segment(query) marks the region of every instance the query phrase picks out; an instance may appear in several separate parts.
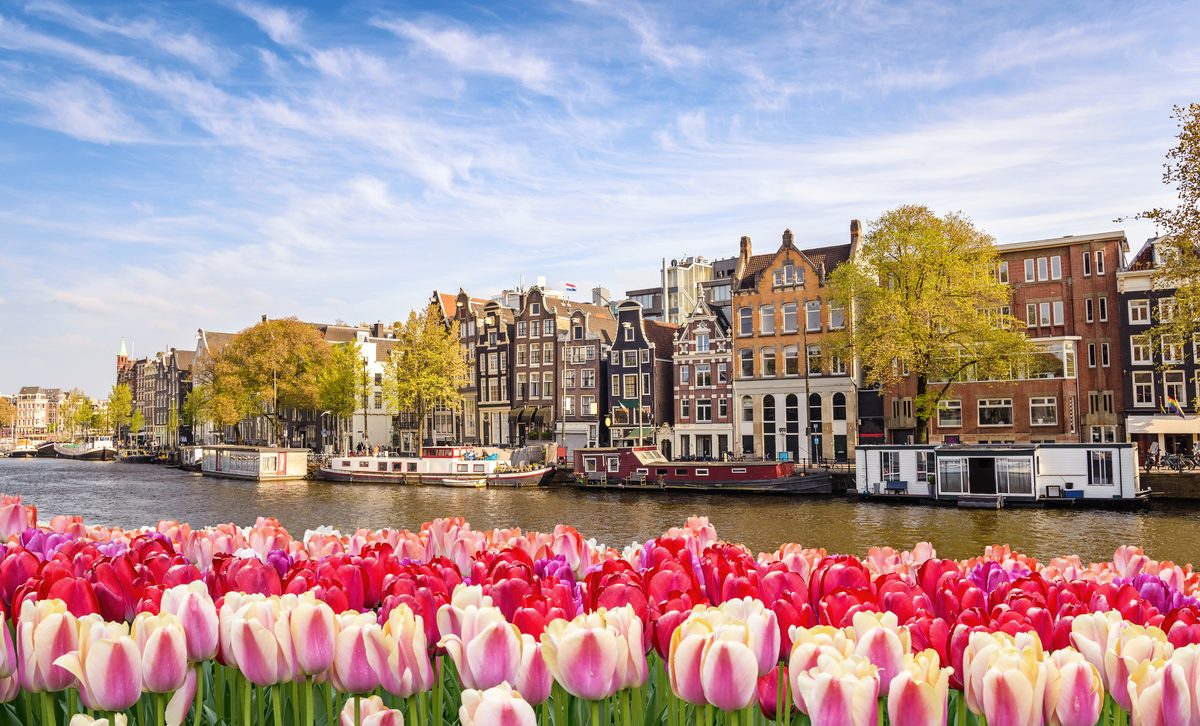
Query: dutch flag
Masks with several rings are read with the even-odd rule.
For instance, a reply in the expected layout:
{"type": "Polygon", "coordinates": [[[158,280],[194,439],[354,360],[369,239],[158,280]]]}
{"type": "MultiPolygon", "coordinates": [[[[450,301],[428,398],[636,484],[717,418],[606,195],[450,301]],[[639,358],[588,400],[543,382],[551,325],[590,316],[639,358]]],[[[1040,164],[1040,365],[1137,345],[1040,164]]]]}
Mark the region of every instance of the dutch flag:
{"type": "Polygon", "coordinates": [[[568,283],[564,283],[565,290],[568,292],[576,292],[577,290],[575,284],[567,282],[568,283]]]}

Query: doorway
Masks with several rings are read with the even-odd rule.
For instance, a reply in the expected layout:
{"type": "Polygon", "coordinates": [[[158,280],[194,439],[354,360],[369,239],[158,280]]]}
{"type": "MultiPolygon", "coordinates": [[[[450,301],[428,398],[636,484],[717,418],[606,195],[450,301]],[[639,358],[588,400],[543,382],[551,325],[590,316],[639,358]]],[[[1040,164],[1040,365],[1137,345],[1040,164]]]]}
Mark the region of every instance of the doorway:
{"type": "Polygon", "coordinates": [[[995,470],[995,459],[988,456],[981,456],[977,457],[969,457],[968,462],[969,494],[993,495],[997,493],[995,470]]]}

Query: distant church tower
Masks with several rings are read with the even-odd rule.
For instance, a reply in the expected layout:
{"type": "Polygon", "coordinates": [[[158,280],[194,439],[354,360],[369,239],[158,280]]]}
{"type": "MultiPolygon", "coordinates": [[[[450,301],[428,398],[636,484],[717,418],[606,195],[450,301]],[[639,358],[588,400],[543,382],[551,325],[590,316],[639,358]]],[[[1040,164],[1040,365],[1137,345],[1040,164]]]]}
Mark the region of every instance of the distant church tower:
{"type": "Polygon", "coordinates": [[[122,338],[119,351],[117,355],[116,364],[117,376],[119,382],[123,374],[129,369],[129,360],[125,342],[126,341],[122,338]]]}

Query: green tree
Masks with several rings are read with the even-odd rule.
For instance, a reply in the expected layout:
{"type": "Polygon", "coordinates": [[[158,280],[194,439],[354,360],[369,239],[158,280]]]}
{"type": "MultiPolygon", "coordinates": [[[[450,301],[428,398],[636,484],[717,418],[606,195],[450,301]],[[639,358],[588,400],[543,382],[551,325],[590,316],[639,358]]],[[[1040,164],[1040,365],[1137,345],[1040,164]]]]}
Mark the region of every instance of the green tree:
{"type": "Polygon", "coordinates": [[[81,395],[76,404],[73,411],[73,427],[75,431],[81,431],[86,435],[90,433],[94,420],[96,412],[95,407],[90,398],[86,396],[81,395]]]}
{"type": "Polygon", "coordinates": [[[17,414],[17,408],[9,398],[5,397],[0,397],[0,428],[5,429],[9,435],[15,436],[15,429],[17,414]]]}
{"type": "Polygon", "coordinates": [[[313,326],[292,318],[264,321],[241,332],[216,356],[212,378],[214,385],[212,400],[219,408],[219,415],[214,414],[213,419],[220,422],[248,410],[264,415],[270,421],[275,441],[282,443],[280,415],[284,408],[313,410],[317,407],[320,396],[319,377],[330,355],[329,346],[313,326]]]}
{"type": "Polygon", "coordinates": [[[120,436],[123,429],[128,426],[133,409],[131,389],[124,382],[113,386],[110,392],[108,400],[108,411],[111,424],[115,436],[120,436]]]}
{"type": "Polygon", "coordinates": [[[419,453],[424,441],[427,414],[439,405],[456,406],[460,401],[459,389],[463,386],[467,376],[467,364],[460,344],[457,321],[446,327],[436,306],[431,305],[420,313],[413,311],[404,323],[395,325],[397,342],[388,359],[385,389],[389,404],[397,411],[411,410],[417,419],[419,453]]]}
{"type": "Polygon", "coordinates": [[[831,348],[846,357],[854,354],[862,364],[864,384],[888,389],[902,383],[908,370],[915,379],[914,410],[918,443],[928,442],[928,422],[954,383],[969,380],[992,380],[1010,378],[1046,364],[1034,343],[1020,330],[1020,321],[1000,311],[1010,303],[1010,288],[996,276],[997,253],[992,239],[959,212],[939,216],[925,206],[900,206],[872,222],[853,261],[838,267],[831,276],[831,297],[852,313],[853,325],[831,339],[831,348]]]}
{"type": "Polygon", "coordinates": [[[132,436],[135,438],[139,437],[145,426],[145,419],[144,415],[140,409],[135,409],[131,416],[129,427],[132,436]]]}
{"type": "Polygon", "coordinates": [[[196,429],[207,421],[204,400],[205,386],[194,386],[188,392],[182,405],[179,410],[180,421],[182,425],[192,428],[192,444],[198,443],[198,435],[196,429]]]}
{"type": "MultiPolygon", "coordinates": [[[[329,411],[338,419],[339,447],[342,443],[341,438],[342,422],[352,418],[359,404],[367,374],[360,346],[356,341],[332,347],[328,360],[319,377],[320,391],[320,406],[329,411]]],[[[365,396],[363,402],[365,412],[365,396]]]]}
{"type": "Polygon", "coordinates": [[[1139,214],[1139,218],[1153,221],[1162,236],[1155,244],[1160,259],[1153,283],[1156,290],[1173,291],[1174,303],[1173,314],[1162,315],[1158,309],[1154,313],[1154,323],[1149,333],[1154,347],[1159,348],[1164,339],[1181,345],[1191,340],[1194,333],[1200,330],[1200,103],[1177,107],[1173,111],[1179,126],[1177,144],[1168,152],[1162,181],[1176,191],[1177,199],[1175,206],[1155,208],[1139,214]]]}
{"type": "Polygon", "coordinates": [[[178,445],[178,431],[180,424],[179,407],[173,403],[168,410],[167,426],[168,432],[168,439],[172,447],[178,445]]]}

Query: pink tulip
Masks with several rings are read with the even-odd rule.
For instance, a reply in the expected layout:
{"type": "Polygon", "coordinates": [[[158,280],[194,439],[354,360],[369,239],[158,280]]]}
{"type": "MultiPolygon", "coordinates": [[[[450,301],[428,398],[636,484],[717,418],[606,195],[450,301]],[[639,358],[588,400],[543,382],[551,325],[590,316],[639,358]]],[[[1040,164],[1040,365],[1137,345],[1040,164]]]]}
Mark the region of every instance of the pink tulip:
{"type": "Polygon", "coordinates": [[[423,619],[415,614],[408,605],[400,604],[392,609],[383,628],[386,656],[380,676],[383,688],[393,695],[403,698],[429,690],[433,686],[435,675],[429,657],[423,619]]]}
{"type": "Polygon", "coordinates": [[[189,668],[183,686],[173,693],[166,706],[165,713],[166,726],[182,726],[186,719],[195,699],[198,685],[196,668],[189,668]]]}
{"type": "MultiPolygon", "coordinates": [[[[387,707],[379,696],[358,699],[359,705],[359,723],[363,726],[404,726],[404,720],[401,712],[387,707]]],[[[346,703],[340,714],[339,721],[342,726],[355,726],[355,699],[351,698],[346,703]]]]}
{"type": "Polygon", "coordinates": [[[1073,649],[1062,649],[1051,654],[1044,703],[1045,718],[1051,726],[1092,726],[1098,722],[1104,697],[1103,676],[1081,653],[1073,649]]]}
{"type": "Polygon", "coordinates": [[[67,610],[66,604],[59,600],[32,601],[26,600],[22,605],[17,627],[18,674],[22,689],[31,692],[62,691],[73,683],[74,675],[54,663],[59,657],[76,650],[79,646],[78,620],[67,610]]]}
{"type": "Polygon", "coordinates": [[[444,635],[439,644],[454,662],[463,686],[467,688],[482,690],[496,686],[503,682],[515,682],[517,669],[521,660],[521,635],[516,626],[507,622],[499,608],[491,606],[478,607],[470,604],[461,611],[460,634],[444,635]]]}
{"type": "Polygon", "coordinates": [[[679,698],[688,703],[700,706],[706,704],[701,676],[703,652],[714,631],[714,626],[705,615],[707,608],[701,606],[676,627],[672,634],[668,659],[668,669],[672,691],[679,698]]]}
{"type": "Polygon", "coordinates": [[[1086,613],[1075,616],[1072,621],[1070,639],[1072,646],[1104,676],[1106,670],[1105,655],[1108,649],[1110,633],[1123,626],[1123,620],[1119,612],[1111,610],[1100,612],[1086,613]]]}
{"type": "Polygon", "coordinates": [[[249,600],[232,615],[230,623],[230,646],[234,664],[243,675],[254,684],[263,687],[290,681],[294,675],[294,652],[286,615],[281,609],[279,598],[249,600]]]}
{"type": "MultiPolygon", "coordinates": [[[[625,678],[619,689],[635,688],[645,685],[648,680],[648,666],[646,658],[643,623],[632,605],[606,609],[605,622],[615,629],[626,642],[625,651],[627,655],[624,668],[625,678]]],[[[524,689],[518,689],[524,694],[524,689]]]]}
{"type": "Polygon", "coordinates": [[[830,626],[818,626],[810,628],[793,628],[790,635],[793,641],[793,645],[789,660],[788,670],[793,702],[800,711],[807,713],[803,695],[797,685],[797,678],[799,674],[816,667],[820,654],[827,650],[842,658],[852,654],[855,646],[854,641],[848,637],[844,630],[830,626]]]}
{"type": "Polygon", "coordinates": [[[1190,699],[1186,696],[1194,686],[1186,681],[1184,669],[1172,666],[1165,658],[1157,658],[1136,663],[1129,674],[1127,699],[1131,702],[1132,723],[1142,726],[1174,726],[1190,723],[1190,699]]]}
{"type": "Polygon", "coordinates": [[[533,707],[506,683],[483,691],[477,690],[464,690],[461,695],[461,705],[459,713],[459,719],[462,726],[536,726],[537,718],[533,707]]]}
{"type": "Polygon", "coordinates": [[[721,627],[707,643],[701,657],[701,681],[706,701],[723,711],[737,711],[750,705],[755,699],[758,674],[758,664],[755,652],[746,642],[748,638],[745,629],[738,625],[728,624],[721,627]]]}
{"type": "Polygon", "coordinates": [[[16,673],[14,673],[0,679],[0,703],[7,703],[13,701],[21,691],[19,679],[16,673]]]}
{"type": "Polygon", "coordinates": [[[547,700],[552,692],[553,678],[543,658],[541,646],[531,635],[522,634],[521,663],[517,670],[515,686],[517,690],[529,704],[536,706],[547,700]]]}
{"type": "Polygon", "coordinates": [[[54,663],[70,672],[79,684],[81,700],[91,709],[102,711],[123,711],[138,701],[142,691],[142,664],[137,645],[128,633],[128,628],[122,623],[105,623],[96,615],[79,619],[80,635],[78,649],[56,658],[54,663]]]}
{"type": "Polygon", "coordinates": [[[928,649],[914,655],[907,656],[899,671],[888,684],[888,710],[891,724],[921,724],[931,726],[946,725],[948,718],[948,696],[950,668],[941,668],[936,650],[928,649]]]}
{"type": "Polygon", "coordinates": [[[127,717],[123,714],[116,714],[112,719],[106,718],[93,718],[85,714],[76,714],[71,719],[68,726],[127,726],[127,717]]]}
{"type": "Polygon", "coordinates": [[[296,656],[296,668],[298,675],[310,677],[324,673],[334,664],[336,632],[337,621],[332,608],[309,594],[301,598],[299,603],[288,614],[289,629],[296,656]]]}
{"type": "Polygon", "coordinates": [[[4,495],[0,501],[0,540],[6,540],[14,534],[19,534],[28,528],[37,526],[37,518],[36,507],[26,506],[21,503],[21,497],[4,495]]]}
{"type": "Polygon", "coordinates": [[[1010,645],[1004,647],[991,659],[990,666],[982,680],[982,692],[983,714],[990,726],[1040,726],[1043,722],[1043,709],[1048,669],[1041,652],[1032,648],[1019,648],[1010,645]]]}
{"type": "Polygon", "coordinates": [[[153,693],[172,693],[182,687],[189,671],[186,640],[182,625],[174,615],[167,613],[156,615],[141,613],[134,620],[132,634],[140,652],[144,690],[153,693]]]}
{"type": "Polygon", "coordinates": [[[594,612],[581,615],[570,621],[559,619],[548,624],[541,637],[542,655],[546,665],[556,681],[572,695],[585,700],[598,701],[613,695],[624,681],[628,642],[614,629],[607,625],[604,618],[605,610],[601,609],[594,612]]]}
{"type": "Polygon", "coordinates": [[[483,608],[493,606],[492,597],[483,594],[483,588],[477,585],[473,586],[460,584],[454,588],[451,598],[451,602],[443,605],[438,609],[436,617],[439,637],[445,638],[451,635],[461,636],[465,612],[468,607],[483,608]]]}
{"type": "MultiPolygon", "coordinates": [[[[735,711],[750,705],[755,699],[760,666],[759,657],[769,646],[764,646],[766,631],[763,627],[766,619],[757,619],[755,612],[742,601],[734,601],[731,608],[698,608],[673,632],[668,662],[673,691],[684,700],[698,705],[711,704],[725,711],[735,711]],[[734,619],[734,614],[745,616],[746,620],[734,619]]],[[[770,631],[774,633],[777,654],[778,632],[772,620],[770,631]]]]}
{"type": "Polygon", "coordinates": [[[879,688],[878,669],[863,657],[854,655],[843,658],[834,651],[827,651],[818,656],[818,666],[793,676],[796,686],[801,692],[812,726],[874,726],[878,720],[877,703],[879,688]]]}
{"type": "Polygon", "coordinates": [[[338,616],[338,630],[335,642],[335,654],[331,677],[334,688],[345,693],[356,694],[368,693],[381,686],[382,680],[380,674],[384,667],[387,649],[382,630],[373,613],[344,612],[338,616]]]}
{"type": "Polygon", "coordinates": [[[1168,657],[1171,653],[1173,648],[1167,639],[1165,632],[1156,627],[1146,627],[1123,623],[1115,631],[1110,633],[1108,646],[1105,656],[1105,675],[1109,692],[1117,703],[1127,711],[1131,711],[1129,676],[1138,663],[1168,657]]]}
{"type": "MultiPolygon", "coordinates": [[[[18,664],[15,646],[12,633],[8,627],[2,627],[3,631],[0,642],[0,680],[15,674],[18,669],[18,664]]],[[[3,607],[0,607],[0,624],[4,624],[7,619],[4,612],[3,607]]]]}
{"type": "Polygon", "coordinates": [[[904,666],[906,656],[911,655],[911,640],[908,628],[899,626],[897,616],[892,612],[882,613],[861,611],[854,614],[852,620],[856,643],[855,653],[866,658],[879,668],[880,684],[890,684],[891,680],[904,666]]]}
{"type": "Polygon", "coordinates": [[[173,615],[178,618],[186,636],[188,660],[194,663],[210,660],[216,656],[219,644],[219,624],[217,610],[203,582],[195,581],[191,583],[170,588],[164,591],[159,610],[173,615]]]}

